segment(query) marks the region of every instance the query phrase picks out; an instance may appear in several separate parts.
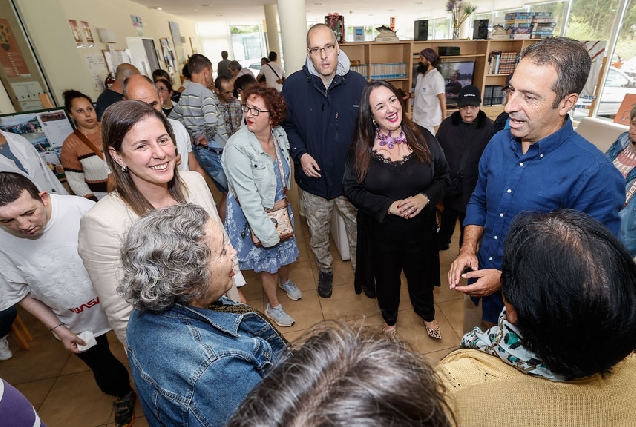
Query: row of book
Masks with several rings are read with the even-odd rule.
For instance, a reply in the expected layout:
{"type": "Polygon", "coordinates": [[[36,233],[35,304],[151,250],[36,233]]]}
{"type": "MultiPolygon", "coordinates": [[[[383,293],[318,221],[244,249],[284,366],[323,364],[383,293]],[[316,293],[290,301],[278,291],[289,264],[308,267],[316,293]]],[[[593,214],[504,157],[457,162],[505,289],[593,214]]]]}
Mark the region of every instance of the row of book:
{"type": "Polygon", "coordinates": [[[506,24],[506,30],[511,39],[533,39],[551,37],[553,33],[556,23],[551,12],[515,12],[505,14],[506,24]]]}
{"type": "Polygon", "coordinates": [[[511,51],[513,52],[492,51],[489,56],[489,67],[488,74],[509,74],[513,72],[518,62],[518,52],[511,51]]]}
{"type": "Polygon", "coordinates": [[[368,66],[367,64],[351,65],[350,69],[359,73],[366,78],[368,75],[368,71],[370,68],[370,79],[402,79],[407,77],[406,70],[406,63],[400,62],[402,63],[375,63],[368,66]]]}

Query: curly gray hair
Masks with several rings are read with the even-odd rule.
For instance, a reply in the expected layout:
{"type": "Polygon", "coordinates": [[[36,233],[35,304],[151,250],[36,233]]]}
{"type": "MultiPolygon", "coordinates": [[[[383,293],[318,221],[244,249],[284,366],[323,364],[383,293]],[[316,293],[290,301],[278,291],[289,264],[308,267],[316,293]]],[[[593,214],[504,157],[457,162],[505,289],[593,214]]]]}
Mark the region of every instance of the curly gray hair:
{"type": "Polygon", "coordinates": [[[131,226],[125,239],[121,252],[124,275],[121,283],[117,290],[136,310],[159,312],[176,303],[187,304],[194,299],[201,299],[208,293],[211,274],[209,267],[211,252],[206,241],[206,226],[211,216],[202,208],[192,204],[183,204],[150,211],[131,226]]]}

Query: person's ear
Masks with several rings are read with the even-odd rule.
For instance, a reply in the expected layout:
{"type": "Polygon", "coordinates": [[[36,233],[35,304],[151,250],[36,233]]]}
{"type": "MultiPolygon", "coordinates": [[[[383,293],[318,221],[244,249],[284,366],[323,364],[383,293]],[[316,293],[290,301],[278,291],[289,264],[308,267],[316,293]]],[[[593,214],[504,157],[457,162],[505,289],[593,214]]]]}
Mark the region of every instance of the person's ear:
{"type": "Polygon", "coordinates": [[[119,152],[116,151],[113,147],[109,147],[108,152],[109,150],[109,154],[118,165],[123,168],[126,166],[124,161],[119,152]]]}
{"type": "Polygon", "coordinates": [[[578,99],[579,95],[574,93],[568,95],[561,100],[558,106],[558,111],[559,115],[564,117],[575,105],[578,99]]]}
{"type": "Polygon", "coordinates": [[[50,202],[50,196],[48,192],[40,192],[39,195],[42,202],[44,206],[48,206],[50,202]]]}

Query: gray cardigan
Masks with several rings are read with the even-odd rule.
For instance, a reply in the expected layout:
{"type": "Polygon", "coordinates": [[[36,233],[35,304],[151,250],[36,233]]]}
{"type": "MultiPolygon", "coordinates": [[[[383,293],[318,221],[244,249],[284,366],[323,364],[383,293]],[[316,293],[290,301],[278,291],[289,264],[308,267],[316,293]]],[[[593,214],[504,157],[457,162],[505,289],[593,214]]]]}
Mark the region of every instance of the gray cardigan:
{"type": "MultiPolygon", "coordinates": [[[[256,136],[244,125],[230,138],[224,148],[222,156],[222,164],[226,174],[230,190],[238,200],[249,224],[255,234],[261,241],[264,247],[271,247],[279,243],[279,238],[274,226],[263,208],[271,209],[274,205],[276,192],[276,180],[273,162],[271,158],[262,148],[256,136]]],[[[282,127],[276,127],[271,131],[283,154],[283,161],[290,165],[289,144],[286,134],[282,127]]],[[[286,178],[285,182],[286,188],[290,187],[290,179],[286,178]]]]}

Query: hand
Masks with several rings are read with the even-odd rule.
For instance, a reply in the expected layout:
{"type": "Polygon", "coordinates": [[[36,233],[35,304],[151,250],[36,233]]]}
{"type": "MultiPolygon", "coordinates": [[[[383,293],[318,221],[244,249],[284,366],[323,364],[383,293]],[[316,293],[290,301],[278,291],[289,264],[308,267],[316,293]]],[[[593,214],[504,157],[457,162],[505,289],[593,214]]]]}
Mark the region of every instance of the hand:
{"type": "Polygon", "coordinates": [[[418,215],[429,202],[428,197],[422,194],[417,194],[417,195],[407,198],[401,201],[398,205],[399,213],[402,217],[406,219],[410,219],[418,215]]]}
{"type": "Polygon", "coordinates": [[[501,275],[501,271],[494,269],[482,269],[484,270],[470,271],[461,276],[468,279],[473,278],[479,278],[476,282],[470,285],[456,287],[455,290],[466,294],[472,297],[484,297],[492,294],[498,291],[501,287],[500,279],[501,275]]]}
{"type": "Polygon", "coordinates": [[[206,139],[204,135],[200,135],[195,142],[197,146],[198,145],[208,146],[209,141],[206,139]]]}
{"type": "Polygon", "coordinates": [[[479,269],[478,262],[476,255],[472,253],[468,253],[462,254],[460,251],[460,254],[452,263],[448,273],[448,281],[450,289],[456,289],[459,285],[461,279],[465,269],[467,268],[474,271],[479,269]]]}
{"type": "Polygon", "coordinates": [[[400,200],[395,200],[390,206],[388,210],[388,213],[393,215],[400,216],[401,216],[398,206],[400,206],[398,205],[404,201],[400,200]]]}
{"type": "Polygon", "coordinates": [[[306,176],[314,178],[320,178],[321,174],[319,172],[320,168],[312,156],[307,153],[305,153],[300,157],[302,169],[306,176]]]}
{"type": "Polygon", "coordinates": [[[86,342],[84,341],[77,335],[65,326],[59,326],[52,331],[58,336],[64,345],[66,349],[74,353],[80,353],[79,349],[77,348],[77,344],[85,346],[86,342]]]}

